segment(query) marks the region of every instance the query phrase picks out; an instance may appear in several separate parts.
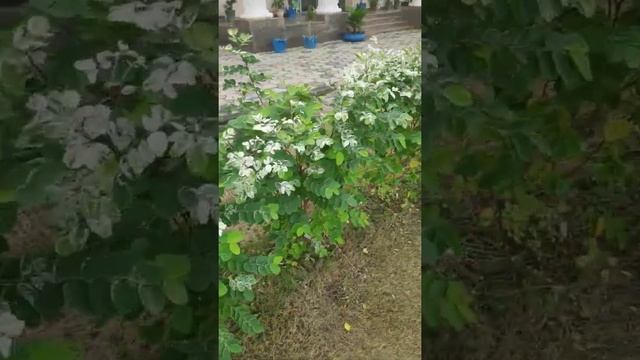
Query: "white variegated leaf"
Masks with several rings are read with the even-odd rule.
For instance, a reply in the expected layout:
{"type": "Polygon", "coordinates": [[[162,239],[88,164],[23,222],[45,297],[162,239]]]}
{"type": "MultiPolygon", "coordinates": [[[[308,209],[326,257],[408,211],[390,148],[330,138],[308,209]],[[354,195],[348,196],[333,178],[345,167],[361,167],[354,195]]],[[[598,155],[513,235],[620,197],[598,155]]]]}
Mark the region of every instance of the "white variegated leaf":
{"type": "Polygon", "coordinates": [[[168,139],[165,133],[161,131],[156,131],[149,135],[147,139],[149,146],[156,156],[160,157],[164,154],[167,149],[168,145],[168,139]]]}

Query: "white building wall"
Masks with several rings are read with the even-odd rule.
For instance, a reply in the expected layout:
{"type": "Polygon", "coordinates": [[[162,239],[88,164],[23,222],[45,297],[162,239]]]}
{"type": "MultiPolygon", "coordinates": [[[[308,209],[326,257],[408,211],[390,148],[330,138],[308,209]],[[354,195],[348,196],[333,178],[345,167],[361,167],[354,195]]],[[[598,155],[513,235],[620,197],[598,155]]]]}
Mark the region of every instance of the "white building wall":
{"type": "MultiPolygon", "coordinates": [[[[242,9],[242,0],[237,0],[235,4],[234,3],[234,7],[236,14],[240,14],[242,9]]],[[[219,0],[219,16],[224,16],[224,8],[226,1],[227,0],[219,0]]],[[[273,0],[266,0],[267,4],[267,8],[270,12],[271,8],[271,4],[273,3],[273,0]]]]}

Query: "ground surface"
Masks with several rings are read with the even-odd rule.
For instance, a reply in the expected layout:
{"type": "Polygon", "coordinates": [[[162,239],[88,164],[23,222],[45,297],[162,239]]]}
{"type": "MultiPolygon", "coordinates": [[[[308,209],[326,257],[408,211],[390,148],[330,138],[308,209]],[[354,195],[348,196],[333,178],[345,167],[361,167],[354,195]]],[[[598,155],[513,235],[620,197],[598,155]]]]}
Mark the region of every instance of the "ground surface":
{"type": "Polygon", "coordinates": [[[23,335],[19,338],[19,342],[24,343],[40,340],[44,340],[64,343],[75,347],[83,360],[159,360],[160,356],[153,347],[146,344],[140,338],[136,324],[123,322],[116,318],[103,325],[99,326],[94,319],[82,314],[66,313],[62,318],[52,322],[45,323],[38,327],[27,329],[23,335]]]}
{"type": "Polygon", "coordinates": [[[548,254],[548,259],[534,260],[529,256],[522,256],[500,246],[494,238],[477,237],[472,244],[465,244],[469,251],[461,265],[474,269],[472,276],[467,272],[457,274],[473,292],[475,297],[475,308],[479,315],[480,323],[459,333],[452,331],[441,331],[433,339],[427,336],[428,360],[629,360],[640,359],[640,265],[640,249],[638,245],[605,266],[578,271],[573,261],[579,253],[572,254],[569,250],[570,242],[555,246],[554,252],[548,254]],[[511,256],[522,259],[515,261],[508,260],[511,256]]]}
{"type": "Polygon", "coordinates": [[[245,360],[420,360],[421,337],[420,306],[420,209],[410,207],[403,210],[373,210],[370,227],[363,231],[351,233],[346,244],[326,263],[309,270],[289,269],[269,283],[263,285],[257,297],[257,306],[266,329],[264,334],[247,343],[247,351],[240,359],[245,360]],[[351,325],[351,331],[347,332],[344,328],[345,321],[351,325]]]}
{"type": "MultiPolygon", "coordinates": [[[[289,48],[286,53],[257,53],[260,63],[253,65],[254,69],[269,75],[273,79],[264,83],[264,88],[281,89],[287,85],[298,84],[305,84],[315,87],[325,85],[330,85],[338,80],[342,71],[356,59],[356,54],[364,51],[371,45],[380,48],[402,49],[420,44],[420,29],[376,34],[377,44],[370,38],[363,42],[357,43],[350,43],[342,41],[333,41],[318,44],[318,49],[307,49],[303,47],[289,48]]],[[[238,94],[233,89],[223,90],[223,86],[225,77],[220,73],[219,88],[219,106],[222,107],[237,98],[238,94]]],[[[219,55],[220,72],[223,65],[231,65],[239,63],[238,57],[220,48],[219,55]]]]}

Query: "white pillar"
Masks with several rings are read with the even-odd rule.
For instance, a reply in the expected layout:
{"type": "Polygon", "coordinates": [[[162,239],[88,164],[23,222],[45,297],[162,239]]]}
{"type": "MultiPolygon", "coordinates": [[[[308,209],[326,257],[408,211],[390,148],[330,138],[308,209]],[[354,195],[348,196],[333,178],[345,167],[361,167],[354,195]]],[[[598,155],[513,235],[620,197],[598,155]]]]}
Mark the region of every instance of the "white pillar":
{"type": "Polygon", "coordinates": [[[273,14],[267,9],[266,0],[240,0],[242,11],[237,17],[239,18],[248,19],[271,18],[273,17],[273,14]]]}
{"type": "Polygon", "coordinates": [[[421,7],[421,0],[412,0],[410,4],[409,5],[409,6],[420,7],[421,7]]]}
{"type": "Polygon", "coordinates": [[[339,13],[343,10],[338,6],[338,2],[335,0],[318,0],[318,8],[316,9],[316,13],[319,14],[328,14],[339,13]]]}

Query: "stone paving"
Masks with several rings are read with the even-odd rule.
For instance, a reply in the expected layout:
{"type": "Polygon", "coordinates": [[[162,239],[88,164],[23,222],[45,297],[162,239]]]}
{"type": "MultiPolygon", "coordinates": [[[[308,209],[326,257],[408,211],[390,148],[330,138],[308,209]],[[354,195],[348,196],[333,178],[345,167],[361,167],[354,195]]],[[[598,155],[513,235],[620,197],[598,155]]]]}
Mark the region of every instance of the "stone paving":
{"type": "MultiPolygon", "coordinates": [[[[382,48],[402,49],[420,44],[420,30],[408,30],[396,32],[382,33],[373,36],[378,39],[376,45],[371,38],[359,43],[352,43],[341,41],[335,41],[319,43],[317,49],[306,49],[302,47],[290,48],[284,53],[260,53],[256,54],[260,62],[252,66],[254,70],[262,72],[271,77],[271,79],[263,83],[263,87],[277,90],[293,84],[307,84],[313,88],[325,85],[331,85],[338,81],[342,71],[356,59],[356,54],[367,50],[369,45],[382,48]]],[[[220,48],[219,57],[220,74],[219,107],[221,108],[238,98],[238,93],[232,89],[223,90],[222,86],[225,78],[222,74],[222,66],[241,63],[238,57],[220,48]]]]}

